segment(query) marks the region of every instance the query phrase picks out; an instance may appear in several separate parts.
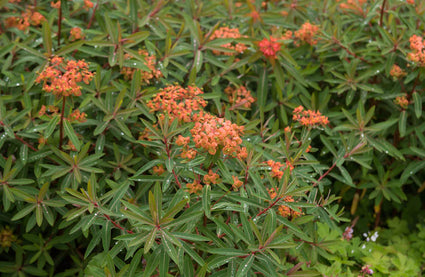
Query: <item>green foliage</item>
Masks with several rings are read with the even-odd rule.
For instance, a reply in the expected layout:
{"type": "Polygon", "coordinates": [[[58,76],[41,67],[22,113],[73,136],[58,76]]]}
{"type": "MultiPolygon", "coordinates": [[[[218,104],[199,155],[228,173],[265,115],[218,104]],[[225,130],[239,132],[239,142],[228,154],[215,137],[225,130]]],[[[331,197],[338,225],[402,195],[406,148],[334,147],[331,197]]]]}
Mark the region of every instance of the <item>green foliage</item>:
{"type": "Polygon", "coordinates": [[[371,268],[376,276],[420,276],[424,271],[425,234],[424,191],[425,125],[423,109],[425,46],[423,42],[425,5],[421,2],[379,1],[220,1],[66,1],[60,5],[46,1],[0,1],[0,272],[6,276],[366,276],[371,268]]]}

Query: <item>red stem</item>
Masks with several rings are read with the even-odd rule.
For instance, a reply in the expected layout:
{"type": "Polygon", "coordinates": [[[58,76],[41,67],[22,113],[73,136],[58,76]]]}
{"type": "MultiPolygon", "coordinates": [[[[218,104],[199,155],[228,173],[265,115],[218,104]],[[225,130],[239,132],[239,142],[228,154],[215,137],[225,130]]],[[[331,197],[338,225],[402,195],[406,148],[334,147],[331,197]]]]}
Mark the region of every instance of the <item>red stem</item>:
{"type": "Polygon", "coordinates": [[[258,213],[256,216],[257,217],[265,213],[271,208],[275,205],[276,205],[278,201],[282,199],[282,197],[278,197],[277,199],[266,208],[258,213]]]}
{"type": "Polygon", "coordinates": [[[60,7],[59,5],[58,14],[58,30],[57,34],[58,42],[58,48],[60,45],[61,31],[62,15],[62,5],[63,1],[62,0],[60,7]]]}
{"type": "Polygon", "coordinates": [[[14,133],[15,138],[21,142],[26,145],[32,150],[37,152],[39,150],[37,149],[27,142],[22,139],[22,138],[15,134],[14,133]]]}
{"type": "Polygon", "coordinates": [[[134,232],[130,230],[128,230],[123,227],[118,223],[111,219],[109,215],[104,214],[103,216],[109,220],[113,225],[121,230],[125,231],[129,234],[134,234],[134,232]]]}
{"type": "Polygon", "coordinates": [[[98,8],[99,4],[99,0],[96,2],[95,8],[94,6],[93,12],[91,16],[90,20],[87,26],[87,29],[91,29],[90,28],[93,22],[96,10],[98,8]]]}
{"type": "Polygon", "coordinates": [[[383,3],[381,7],[380,19],[380,23],[379,24],[381,28],[383,24],[383,18],[384,10],[386,2],[386,0],[383,0],[383,3]]]}

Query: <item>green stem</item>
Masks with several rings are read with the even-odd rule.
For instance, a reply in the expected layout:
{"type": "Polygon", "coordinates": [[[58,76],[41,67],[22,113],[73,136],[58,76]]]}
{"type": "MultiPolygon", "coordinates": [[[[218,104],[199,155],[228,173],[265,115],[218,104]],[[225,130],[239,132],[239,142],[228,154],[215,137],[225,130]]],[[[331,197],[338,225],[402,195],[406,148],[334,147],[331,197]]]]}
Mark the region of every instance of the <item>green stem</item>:
{"type": "Polygon", "coordinates": [[[60,118],[60,133],[59,146],[59,150],[62,150],[63,138],[63,124],[64,114],[65,108],[66,96],[63,96],[62,102],[63,100],[62,106],[60,118]]]}

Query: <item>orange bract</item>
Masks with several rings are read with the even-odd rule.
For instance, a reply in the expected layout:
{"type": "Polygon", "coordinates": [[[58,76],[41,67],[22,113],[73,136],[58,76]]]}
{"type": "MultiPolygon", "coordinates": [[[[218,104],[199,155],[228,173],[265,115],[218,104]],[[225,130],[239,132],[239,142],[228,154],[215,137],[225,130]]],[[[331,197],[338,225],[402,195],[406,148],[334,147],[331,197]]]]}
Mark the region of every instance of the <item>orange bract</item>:
{"type": "MultiPolygon", "coordinates": [[[[299,211],[292,210],[292,209],[284,205],[280,205],[278,208],[278,212],[281,216],[285,217],[289,217],[290,216],[295,217],[301,215],[301,209],[299,209],[299,211]]],[[[272,189],[268,189],[268,190],[270,197],[272,200],[276,198],[277,196],[277,194],[274,188],[270,188],[272,189]]],[[[295,202],[293,198],[291,196],[287,196],[282,199],[286,202],[295,202]]]]}
{"type": "Polygon", "coordinates": [[[164,167],[162,166],[164,165],[160,165],[158,166],[154,166],[153,168],[153,172],[154,174],[159,176],[163,174],[165,171],[164,167]]]}
{"type": "MultiPolygon", "coordinates": [[[[228,38],[233,38],[235,39],[243,37],[237,28],[233,28],[233,29],[226,27],[222,27],[216,30],[215,30],[213,34],[211,35],[210,40],[218,39],[223,38],[221,39],[228,38]]],[[[225,55],[230,56],[235,55],[239,53],[243,53],[247,48],[246,44],[240,43],[231,44],[230,42],[225,44],[221,45],[221,47],[237,51],[235,52],[224,52],[216,50],[212,50],[215,55],[225,55]]]]}
{"type": "Polygon", "coordinates": [[[79,113],[81,112],[77,109],[76,108],[69,116],[69,121],[77,121],[81,123],[86,121],[87,114],[83,112],[84,113],[79,113]]]}
{"type": "Polygon", "coordinates": [[[245,86],[240,86],[236,88],[230,87],[232,86],[229,86],[225,88],[224,92],[228,95],[230,104],[234,104],[234,108],[242,107],[246,108],[250,108],[251,104],[255,102],[255,97],[254,99],[251,95],[251,91],[247,90],[245,86]]]}
{"type": "Polygon", "coordinates": [[[238,190],[243,184],[243,182],[239,180],[237,176],[232,176],[233,180],[233,182],[232,189],[233,187],[234,191],[238,191],[238,190]]]}
{"type": "Polygon", "coordinates": [[[364,15],[363,5],[368,2],[366,1],[368,0],[347,0],[347,2],[346,3],[342,3],[338,6],[343,10],[346,11],[350,11],[355,13],[356,14],[360,15],[364,15]]]}
{"type": "Polygon", "coordinates": [[[196,115],[195,121],[196,121],[195,125],[191,131],[192,136],[195,143],[196,147],[205,149],[208,153],[212,155],[216,154],[216,151],[222,148],[224,154],[241,159],[246,158],[247,153],[245,148],[240,146],[243,140],[239,136],[243,134],[244,127],[233,124],[228,120],[214,116],[210,114],[201,112],[200,114],[196,115]]]}
{"type": "Polygon", "coordinates": [[[215,173],[210,169],[208,173],[209,174],[204,175],[204,177],[203,179],[206,184],[217,184],[219,181],[220,176],[216,173],[215,173]]]}
{"type": "Polygon", "coordinates": [[[402,70],[399,66],[394,64],[390,72],[390,75],[395,78],[400,78],[406,76],[407,73],[402,70]]]}
{"type": "Polygon", "coordinates": [[[326,125],[330,122],[329,121],[327,117],[322,115],[318,110],[317,112],[310,110],[306,110],[301,106],[298,107],[293,110],[293,120],[300,122],[301,124],[305,126],[314,127],[318,125],[326,125]]]}
{"type": "Polygon", "coordinates": [[[202,190],[203,186],[196,180],[194,180],[193,183],[188,183],[186,184],[186,188],[187,188],[190,194],[195,193],[195,194],[202,190]]]}
{"type": "MultiPolygon", "coordinates": [[[[140,50],[139,49],[138,54],[144,57],[145,62],[144,63],[149,69],[149,71],[145,71],[143,70],[130,67],[122,67],[121,72],[124,76],[124,78],[128,80],[133,78],[134,72],[138,71],[141,73],[141,77],[142,81],[148,84],[150,83],[150,80],[155,79],[153,78],[158,79],[163,76],[160,70],[157,70],[155,66],[156,66],[156,57],[153,55],[149,55],[149,53],[145,50],[140,50]]],[[[124,57],[127,60],[132,58],[132,55],[128,54],[125,54],[124,57]]]]}
{"type": "Polygon", "coordinates": [[[299,30],[295,31],[294,36],[301,41],[303,41],[311,45],[313,45],[317,44],[317,39],[314,39],[319,30],[319,26],[310,24],[311,23],[307,22],[303,24],[299,30]]]}
{"type": "Polygon", "coordinates": [[[202,108],[206,106],[206,101],[198,95],[203,94],[203,91],[196,87],[190,86],[186,89],[178,85],[173,86],[169,86],[163,89],[157,94],[155,95],[153,99],[148,102],[147,105],[152,111],[158,111],[168,115],[171,120],[177,117],[180,121],[187,122],[191,122],[192,120],[193,113],[202,110],[202,108]]]}
{"type": "Polygon", "coordinates": [[[404,96],[400,96],[396,97],[396,100],[395,98],[394,103],[400,106],[403,110],[407,109],[408,103],[409,105],[409,101],[406,96],[405,94],[404,96]]]}
{"type": "Polygon", "coordinates": [[[276,59],[277,52],[280,51],[281,45],[280,43],[276,42],[277,40],[276,38],[272,37],[271,36],[269,40],[265,38],[261,41],[259,43],[260,51],[263,52],[264,56],[268,58],[276,59]]]}
{"type": "Polygon", "coordinates": [[[81,88],[78,84],[79,82],[83,82],[87,84],[91,81],[94,76],[94,74],[88,70],[88,64],[83,60],[68,60],[65,64],[63,58],[56,56],[51,59],[50,63],[51,65],[47,67],[40,73],[36,79],[37,83],[43,82],[43,90],[58,96],[68,96],[72,95],[77,96],[81,96],[81,88]]]}
{"type": "Polygon", "coordinates": [[[84,38],[84,34],[82,32],[81,28],[77,27],[75,27],[70,30],[70,41],[78,40],[84,38]]]}
{"type": "Polygon", "coordinates": [[[46,20],[45,17],[38,12],[31,12],[33,11],[27,9],[26,11],[21,14],[21,17],[17,17],[13,16],[12,17],[8,17],[5,24],[7,28],[10,28],[15,27],[20,30],[23,31],[27,30],[30,26],[31,25],[35,26],[39,25],[44,21],[46,20]]]}
{"type": "Polygon", "coordinates": [[[409,40],[410,42],[410,49],[414,52],[409,53],[408,56],[409,59],[417,64],[422,67],[425,67],[425,52],[424,54],[425,46],[425,42],[422,37],[416,35],[412,35],[409,40]]]}

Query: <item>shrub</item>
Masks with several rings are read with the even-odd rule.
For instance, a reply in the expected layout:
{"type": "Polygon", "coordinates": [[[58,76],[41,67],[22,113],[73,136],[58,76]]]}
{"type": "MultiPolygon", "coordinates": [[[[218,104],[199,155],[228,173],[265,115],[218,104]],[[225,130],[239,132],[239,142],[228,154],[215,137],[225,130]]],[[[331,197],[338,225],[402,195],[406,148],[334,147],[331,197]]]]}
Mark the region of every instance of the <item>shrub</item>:
{"type": "Polygon", "coordinates": [[[424,272],[423,242],[424,217],[423,206],[425,140],[422,108],[424,84],[424,4],[419,1],[264,1],[96,1],[40,1],[10,0],[1,4],[0,55],[1,77],[0,116],[0,168],[1,213],[0,220],[0,271],[7,276],[298,276],[416,276],[424,272]]]}

